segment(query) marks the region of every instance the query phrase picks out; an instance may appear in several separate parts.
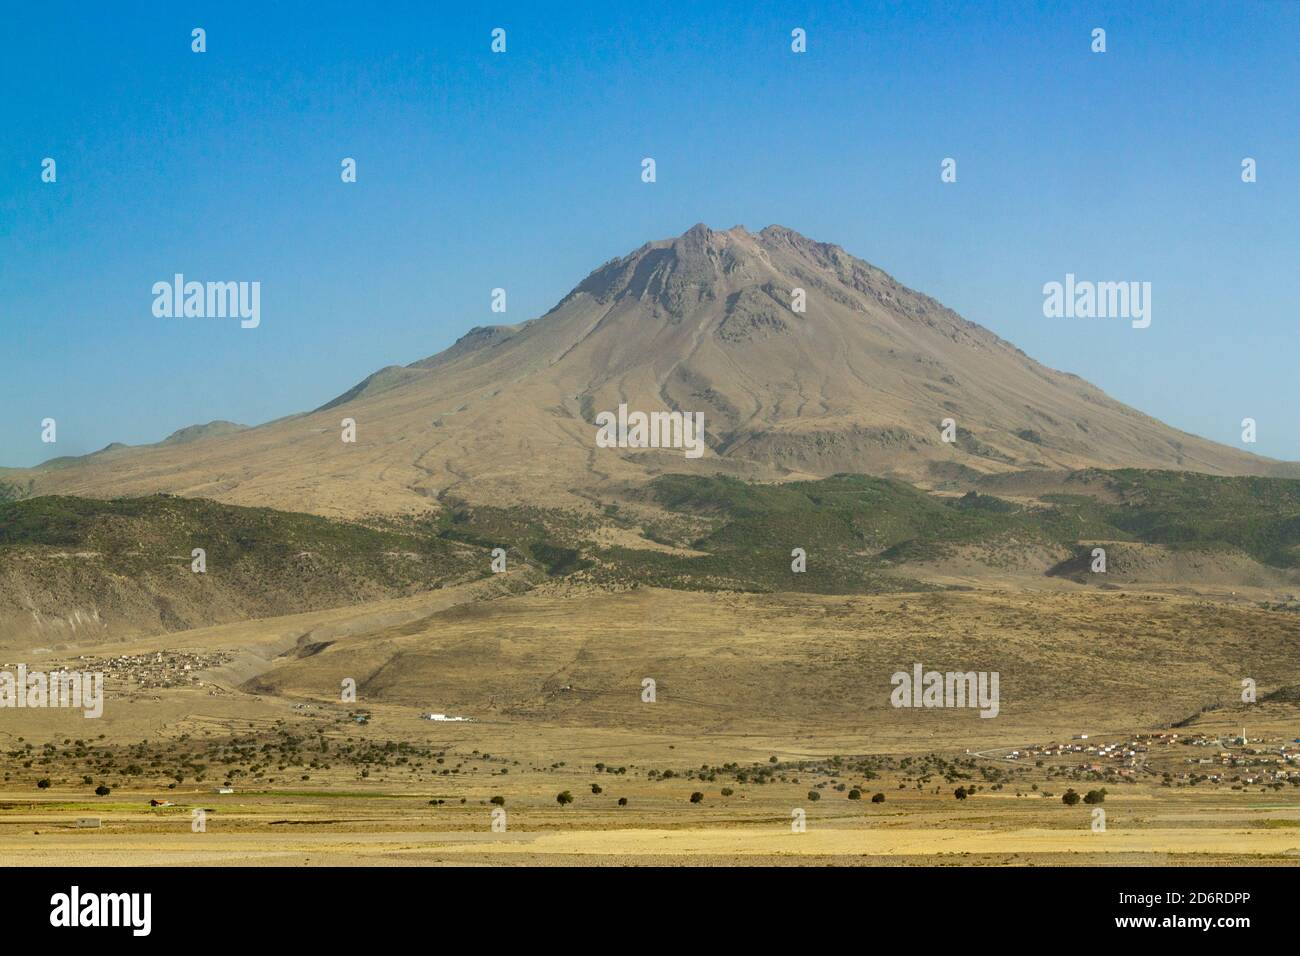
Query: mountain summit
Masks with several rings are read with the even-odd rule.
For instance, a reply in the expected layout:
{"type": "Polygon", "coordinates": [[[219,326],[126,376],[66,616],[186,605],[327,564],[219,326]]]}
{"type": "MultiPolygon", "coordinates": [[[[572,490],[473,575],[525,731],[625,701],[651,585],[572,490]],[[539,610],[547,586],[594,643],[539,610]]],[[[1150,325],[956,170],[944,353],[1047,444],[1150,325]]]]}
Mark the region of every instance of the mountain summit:
{"type": "Polygon", "coordinates": [[[445,492],[468,500],[554,502],[589,496],[601,486],[671,471],[706,471],[773,479],[851,472],[896,476],[929,485],[999,472],[1130,466],[1231,474],[1270,474],[1285,466],[1169,428],[1076,377],[1046,368],[994,334],[832,244],[813,241],[788,228],[714,230],[700,223],[676,238],[652,242],[595,270],[546,315],[519,325],[474,328],[444,352],[408,366],[384,368],[311,413],[188,442],[181,449],[153,445],[76,466],[33,470],[38,492],[133,494],[160,490],[341,515],[419,510],[445,492]],[[597,447],[597,416],[621,407],[632,411],[702,413],[707,451],[695,461],[674,449],[597,447]],[[347,416],[357,422],[356,444],[340,442],[340,421],[347,416]],[[953,419],[950,443],[940,436],[944,419],[953,419]]]}

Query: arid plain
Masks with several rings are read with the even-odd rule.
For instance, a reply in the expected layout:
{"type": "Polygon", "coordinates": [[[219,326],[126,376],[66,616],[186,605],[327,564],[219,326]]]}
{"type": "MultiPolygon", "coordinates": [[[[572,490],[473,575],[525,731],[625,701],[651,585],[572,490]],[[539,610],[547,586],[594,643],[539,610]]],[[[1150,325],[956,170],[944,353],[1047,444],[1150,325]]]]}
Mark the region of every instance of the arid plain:
{"type": "Polygon", "coordinates": [[[1262,688],[1300,684],[1295,652],[1300,623],[1236,603],[1164,594],[987,591],[889,597],[713,594],[635,589],[613,594],[554,584],[490,601],[480,583],[404,600],[201,629],[111,646],[111,655],[149,663],[160,653],[218,662],[167,688],[112,678],[103,718],[24,711],[6,725],[0,859],[6,864],[462,864],[820,862],[871,864],[1300,863],[1300,803],[1294,787],[1266,783],[1277,744],[1296,735],[1300,706],[1294,695],[1234,706],[1242,666],[1258,677],[1262,688]],[[1002,662],[1002,713],[987,721],[974,710],[893,710],[887,674],[915,659],[940,665],[953,656],[1002,662]],[[1030,747],[1072,743],[1083,732],[1095,748],[1111,742],[1141,747],[1135,758],[1099,758],[1080,751],[1012,758],[1030,747]],[[1094,807],[1063,805],[1062,793],[1104,788],[1104,829],[1095,829],[1094,807]],[[358,682],[357,702],[341,702],[338,687],[350,675],[358,682]],[[434,702],[463,722],[423,720],[434,702]],[[111,787],[103,798],[90,795],[82,773],[111,787]],[[1194,662],[1179,649],[1189,633],[1199,644],[1194,662]],[[654,703],[642,700],[645,677],[657,681],[654,703]],[[1232,743],[1245,725],[1251,744],[1232,743]],[[1134,605],[1147,615],[1134,629],[1134,605]]]}

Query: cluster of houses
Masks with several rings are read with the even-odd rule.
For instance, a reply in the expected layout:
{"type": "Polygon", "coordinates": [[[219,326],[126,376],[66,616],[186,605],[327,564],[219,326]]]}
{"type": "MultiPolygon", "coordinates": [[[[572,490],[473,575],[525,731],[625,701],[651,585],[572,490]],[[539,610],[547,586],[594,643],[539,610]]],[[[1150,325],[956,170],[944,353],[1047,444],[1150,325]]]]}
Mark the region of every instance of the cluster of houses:
{"type": "Polygon", "coordinates": [[[78,658],[78,669],[102,672],[107,680],[118,680],[139,689],[158,689],[180,687],[203,687],[203,682],[198,675],[203,671],[226,664],[233,658],[230,654],[222,651],[205,652],[191,651],[160,651],[151,653],[100,658],[84,655],[78,658]]]}
{"type": "MultiPolygon", "coordinates": [[[[1039,746],[1032,746],[1014,751],[1007,755],[1009,759],[1033,759],[1076,755],[1096,757],[1109,762],[1111,766],[1130,770],[1138,765],[1149,749],[1139,738],[1106,744],[1088,743],[1088,735],[1079,735],[1070,743],[1051,743],[1039,746]]],[[[1096,761],[1082,765],[1086,769],[1101,773],[1107,769],[1106,765],[1096,761]]]]}
{"type": "MultiPolygon", "coordinates": [[[[1240,768],[1244,771],[1233,777],[1247,784],[1285,782],[1300,778],[1300,739],[1289,742],[1258,740],[1251,746],[1243,729],[1242,736],[1232,739],[1231,744],[1236,745],[1236,750],[1226,749],[1220,740],[1196,741],[1197,745],[1220,748],[1205,756],[1185,758],[1188,764],[1240,768]]],[[[1218,781],[1221,775],[1217,773],[1206,773],[1207,780],[1218,781]]]]}
{"type": "Polygon", "coordinates": [[[1052,743],[1015,750],[1006,755],[1011,760],[1074,757],[1083,758],[1070,768],[1080,772],[1132,777],[1141,772],[1157,773],[1147,762],[1154,751],[1178,744],[1206,748],[1208,753],[1185,758],[1185,764],[1219,768],[1213,771],[1176,773],[1175,779],[1187,780],[1197,776],[1215,784],[1227,781],[1264,785],[1300,779],[1300,738],[1287,742],[1282,739],[1249,741],[1244,728],[1240,735],[1227,738],[1198,733],[1181,735],[1174,732],[1144,733],[1105,743],[1089,740],[1086,734],[1076,735],[1069,743],[1052,743]],[[1221,770],[1225,768],[1235,768],[1230,775],[1221,770]]]}

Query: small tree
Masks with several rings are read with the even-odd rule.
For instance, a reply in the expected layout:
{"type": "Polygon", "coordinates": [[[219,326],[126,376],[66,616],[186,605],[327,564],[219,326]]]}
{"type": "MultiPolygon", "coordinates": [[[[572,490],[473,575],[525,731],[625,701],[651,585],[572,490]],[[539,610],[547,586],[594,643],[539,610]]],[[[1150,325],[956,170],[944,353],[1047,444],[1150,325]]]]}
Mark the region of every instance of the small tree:
{"type": "Polygon", "coordinates": [[[499,795],[495,795],[490,799],[490,803],[499,806],[504,806],[505,802],[506,802],[504,796],[499,795]]]}
{"type": "Polygon", "coordinates": [[[963,787],[959,787],[954,791],[954,795],[957,800],[962,801],[967,798],[967,790],[963,787]]]}
{"type": "Polygon", "coordinates": [[[1093,805],[1103,803],[1106,795],[1106,790],[1103,788],[1099,790],[1091,790],[1084,796],[1083,801],[1086,804],[1093,805]]]}
{"type": "Polygon", "coordinates": [[[690,802],[693,804],[697,804],[702,802],[704,798],[704,793],[695,790],[690,797],[690,802]]]}
{"type": "Polygon", "coordinates": [[[598,794],[602,793],[602,788],[600,785],[593,783],[590,788],[592,794],[598,794]]]}
{"type": "Polygon", "coordinates": [[[861,800],[862,794],[860,790],[856,788],[849,790],[847,797],[851,800],[861,800]]]}
{"type": "Polygon", "coordinates": [[[628,799],[625,797],[620,797],[618,800],[618,806],[622,807],[628,805],[628,799]]]}
{"type": "Polygon", "coordinates": [[[1063,803],[1068,806],[1073,806],[1079,803],[1081,798],[1077,792],[1071,788],[1066,791],[1062,798],[1063,803]]]}
{"type": "Polygon", "coordinates": [[[885,802],[885,794],[882,792],[878,792],[872,796],[871,801],[873,803],[881,803],[885,802]]]}
{"type": "Polygon", "coordinates": [[[102,797],[109,795],[111,792],[110,788],[102,784],[101,784],[95,788],[95,794],[102,797]]]}
{"type": "Polygon", "coordinates": [[[807,798],[811,801],[816,801],[820,800],[820,793],[815,790],[810,790],[807,794],[807,798]]]}
{"type": "Polygon", "coordinates": [[[39,789],[47,789],[51,786],[51,782],[49,778],[43,778],[37,781],[37,785],[39,789]]]}
{"type": "Polygon", "coordinates": [[[558,804],[562,806],[572,803],[574,799],[570,791],[566,790],[559,793],[556,798],[558,804]]]}

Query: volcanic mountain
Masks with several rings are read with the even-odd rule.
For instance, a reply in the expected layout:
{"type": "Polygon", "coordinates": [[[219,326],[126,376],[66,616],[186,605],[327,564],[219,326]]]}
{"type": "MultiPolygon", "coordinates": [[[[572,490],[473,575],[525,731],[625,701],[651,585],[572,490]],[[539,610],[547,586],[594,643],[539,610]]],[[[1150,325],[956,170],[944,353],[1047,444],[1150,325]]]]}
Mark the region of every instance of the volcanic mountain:
{"type": "Polygon", "coordinates": [[[932,486],[994,473],[1127,466],[1231,474],[1290,474],[1288,466],[1175,430],[1115,400],[1076,376],[1044,367],[1004,340],[834,245],[812,241],[785,227],[715,231],[701,224],[674,239],[652,242],[595,270],[546,315],[520,325],[474,328],[444,352],[407,366],[381,369],[317,410],[248,429],[214,430],[185,442],[109,450],[29,471],[37,493],[132,495],[160,491],[332,515],[423,511],[444,493],[472,502],[572,503],[609,486],[668,472],[720,472],[761,479],[824,476],[844,471],[893,476],[932,486]],[[624,403],[633,411],[702,412],[708,448],[694,461],[678,450],[597,448],[595,417],[624,403]],[[356,421],[356,443],[339,440],[345,417],[356,421]],[[941,440],[941,421],[955,420],[955,442],[941,440]],[[806,309],[794,309],[796,290],[803,290],[806,309]]]}

